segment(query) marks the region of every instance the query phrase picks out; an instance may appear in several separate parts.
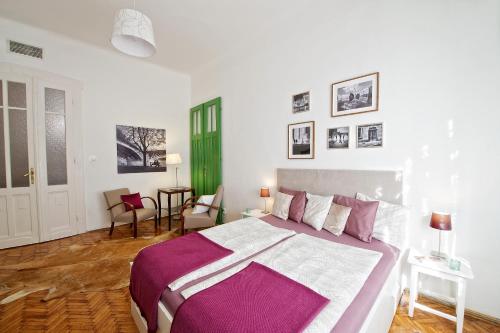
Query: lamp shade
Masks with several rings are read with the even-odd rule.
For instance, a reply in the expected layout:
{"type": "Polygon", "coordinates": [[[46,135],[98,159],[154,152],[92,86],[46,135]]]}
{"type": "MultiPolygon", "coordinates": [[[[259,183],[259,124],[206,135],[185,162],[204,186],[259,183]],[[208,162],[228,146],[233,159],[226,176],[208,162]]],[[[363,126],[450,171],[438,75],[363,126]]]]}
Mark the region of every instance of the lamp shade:
{"type": "Polygon", "coordinates": [[[112,45],[117,49],[122,52],[129,55],[143,58],[152,56],[156,50],[152,21],[144,14],[134,9],[120,9],[115,15],[113,32],[111,40],[112,45]]]}
{"type": "Polygon", "coordinates": [[[261,187],[260,192],[260,197],[265,197],[263,198],[270,197],[270,192],[268,187],[261,187]]]}
{"type": "Polygon", "coordinates": [[[166,157],[166,164],[168,165],[172,165],[181,164],[182,162],[182,160],[180,154],[176,153],[171,153],[173,154],[167,154],[166,157]]]}
{"type": "Polygon", "coordinates": [[[431,216],[430,227],[440,230],[450,230],[452,229],[451,222],[451,215],[447,213],[443,213],[433,212],[431,216]]]}

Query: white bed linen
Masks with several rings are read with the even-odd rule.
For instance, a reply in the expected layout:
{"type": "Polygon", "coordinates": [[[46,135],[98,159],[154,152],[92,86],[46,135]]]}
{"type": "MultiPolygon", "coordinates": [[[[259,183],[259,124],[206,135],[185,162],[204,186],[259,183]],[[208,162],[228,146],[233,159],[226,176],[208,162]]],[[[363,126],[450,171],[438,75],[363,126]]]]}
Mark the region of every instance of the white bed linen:
{"type": "Polygon", "coordinates": [[[167,286],[172,290],[175,290],[196,279],[212,273],[251,256],[282,240],[295,234],[295,231],[275,227],[259,219],[252,217],[242,219],[204,230],[199,233],[216,243],[228,249],[233,250],[232,254],[181,277],[167,286]]]}
{"type": "Polygon", "coordinates": [[[329,241],[304,234],[298,234],[245,262],[189,288],[181,293],[184,298],[188,298],[194,294],[217,283],[243,269],[252,261],[258,262],[300,283],[317,292],[330,300],[329,304],[318,314],[304,332],[330,332],[344,312],[361,289],[369,275],[382,256],[381,253],[329,241]]]}

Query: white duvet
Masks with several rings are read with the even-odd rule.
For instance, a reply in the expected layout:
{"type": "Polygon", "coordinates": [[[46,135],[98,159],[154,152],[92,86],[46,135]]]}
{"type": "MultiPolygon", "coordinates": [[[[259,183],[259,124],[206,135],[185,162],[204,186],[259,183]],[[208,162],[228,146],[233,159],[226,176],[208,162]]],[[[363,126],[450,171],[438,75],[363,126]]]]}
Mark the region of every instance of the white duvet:
{"type": "Polygon", "coordinates": [[[378,252],[345,245],[303,234],[299,234],[286,240],[270,249],[247,261],[185,290],[181,294],[186,298],[217,283],[243,269],[252,261],[262,264],[300,283],[317,292],[330,300],[329,304],[322,310],[306,329],[305,332],[330,332],[362,287],[369,275],[380,259],[382,254],[378,252]]]}
{"type": "Polygon", "coordinates": [[[233,250],[232,254],[181,277],[169,284],[170,290],[175,290],[181,287],[185,284],[194,280],[212,273],[244,259],[259,252],[280,241],[295,234],[295,231],[275,227],[259,219],[250,217],[204,230],[199,233],[216,243],[228,249],[233,250]]]}

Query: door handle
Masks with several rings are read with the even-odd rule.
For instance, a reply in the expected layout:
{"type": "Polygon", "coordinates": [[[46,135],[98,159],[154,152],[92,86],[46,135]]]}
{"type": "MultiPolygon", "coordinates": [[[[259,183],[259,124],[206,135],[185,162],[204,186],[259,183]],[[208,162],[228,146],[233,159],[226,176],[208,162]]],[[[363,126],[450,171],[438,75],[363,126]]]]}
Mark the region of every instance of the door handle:
{"type": "Polygon", "coordinates": [[[25,177],[29,176],[30,178],[31,185],[32,184],[36,183],[35,182],[35,170],[34,168],[30,168],[29,172],[25,174],[24,173],[24,177],[25,177]]]}

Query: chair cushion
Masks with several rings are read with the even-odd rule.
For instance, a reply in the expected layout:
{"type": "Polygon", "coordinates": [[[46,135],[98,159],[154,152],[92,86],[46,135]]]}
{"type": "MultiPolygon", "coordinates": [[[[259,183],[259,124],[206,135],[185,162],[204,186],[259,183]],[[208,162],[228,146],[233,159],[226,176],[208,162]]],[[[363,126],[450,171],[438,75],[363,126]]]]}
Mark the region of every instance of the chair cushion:
{"type": "Polygon", "coordinates": [[[211,217],[208,212],[203,213],[193,214],[192,209],[193,208],[189,208],[184,210],[183,214],[184,218],[184,229],[201,228],[214,226],[216,221],[216,217],[211,217]]]}
{"type": "MultiPolygon", "coordinates": [[[[134,206],[135,209],[144,208],[141,198],[140,194],[138,191],[137,193],[122,195],[120,196],[122,201],[130,204],[134,206]]],[[[125,210],[128,211],[132,209],[127,205],[125,205],[125,210]]]]}
{"type": "MultiPolygon", "coordinates": [[[[142,221],[155,216],[157,213],[156,209],[150,208],[142,208],[140,209],[136,209],[137,219],[137,221],[142,221]]],[[[133,221],[133,211],[129,211],[124,213],[123,213],[115,217],[114,221],[117,222],[121,222],[132,223],[133,221]]]]}

